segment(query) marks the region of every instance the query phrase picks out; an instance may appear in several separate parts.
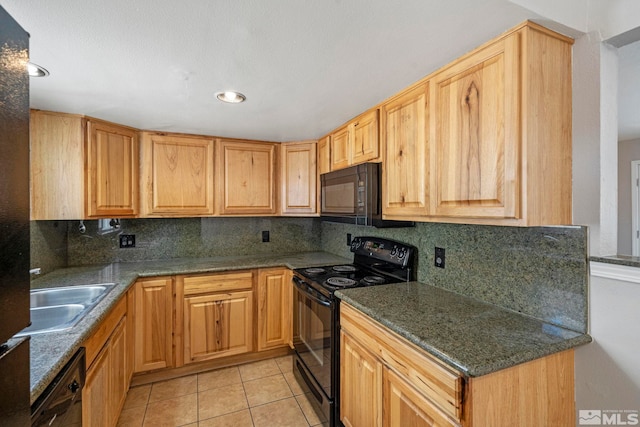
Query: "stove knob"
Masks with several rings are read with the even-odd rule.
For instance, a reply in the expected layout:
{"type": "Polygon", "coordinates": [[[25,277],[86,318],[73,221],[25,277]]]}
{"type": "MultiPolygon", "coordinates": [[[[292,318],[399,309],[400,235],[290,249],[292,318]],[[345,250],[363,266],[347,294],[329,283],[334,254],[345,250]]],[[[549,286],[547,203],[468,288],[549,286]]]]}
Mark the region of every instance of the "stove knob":
{"type": "Polygon", "coordinates": [[[391,257],[394,257],[398,255],[398,250],[397,246],[394,246],[391,251],[390,254],[391,257]]]}
{"type": "Polygon", "coordinates": [[[398,259],[400,260],[404,258],[407,254],[407,253],[406,249],[403,248],[398,251],[398,259]]]}

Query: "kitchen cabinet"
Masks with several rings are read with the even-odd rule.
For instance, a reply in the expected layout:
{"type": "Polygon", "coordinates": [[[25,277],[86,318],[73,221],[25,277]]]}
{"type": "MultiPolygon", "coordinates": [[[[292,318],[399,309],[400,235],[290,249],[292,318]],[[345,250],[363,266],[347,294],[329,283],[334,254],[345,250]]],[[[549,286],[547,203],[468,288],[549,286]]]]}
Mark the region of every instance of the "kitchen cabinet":
{"type": "Polygon", "coordinates": [[[525,24],[468,54],[434,74],[429,80],[431,86],[430,169],[430,214],[439,220],[455,222],[474,222],[501,225],[536,225],[571,224],[571,61],[571,40],[532,23],[525,24]]]}
{"type": "Polygon", "coordinates": [[[30,120],[30,148],[31,220],[65,220],[95,218],[131,217],[138,215],[138,144],[137,133],[134,129],[83,116],[36,110],[32,110],[30,120]]]}
{"type": "Polygon", "coordinates": [[[350,129],[348,125],[346,125],[331,134],[330,141],[331,163],[331,170],[337,170],[345,168],[350,165],[349,153],[350,139],[350,129]]]}
{"type": "Polygon", "coordinates": [[[288,345],[291,340],[292,317],[291,284],[292,279],[291,270],[284,268],[275,268],[271,269],[262,269],[258,270],[257,295],[257,313],[258,351],[284,346],[288,345]]]}
{"type": "Polygon", "coordinates": [[[573,350],[567,350],[479,377],[468,377],[448,366],[346,303],[342,302],[340,315],[341,331],[341,418],[346,425],[419,426],[506,426],[575,425],[573,366],[573,350]]]}
{"type": "Polygon", "coordinates": [[[214,139],[206,137],[190,136],[148,132],[143,132],[141,138],[142,216],[147,217],[160,216],[185,217],[214,215],[214,139]]]}
{"type": "Polygon", "coordinates": [[[253,302],[254,270],[246,271],[190,276],[177,276],[176,291],[177,304],[180,308],[175,315],[182,323],[176,328],[183,332],[176,346],[182,357],[177,364],[186,364],[249,352],[253,350],[253,302]]]}
{"type": "Polygon", "coordinates": [[[331,134],[330,141],[331,170],[338,170],[349,166],[371,161],[380,161],[379,125],[377,109],[373,109],[359,116],[331,134]]]}
{"type": "Polygon", "coordinates": [[[174,299],[173,288],[174,283],[172,277],[150,278],[140,279],[134,284],[135,304],[134,373],[142,372],[171,367],[173,366],[173,303],[174,299]]]}
{"type": "Polygon", "coordinates": [[[382,365],[375,356],[368,351],[342,329],[340,336],[341,355],[340,366],[340,418],[345,427],[369,426],[374,427],[382,427],[382,365]]]}
{"type": "Polygon", "coordinates": [[[279,152],[280,156],[281,210],[282,215],[287,216],[302,215],[307,216],[317,214],[317,185],[316,162],[316,141],[309,142],[281,143],[279,152]]]}
{"type": "Polygon", "coordinates": [[[318,175],[326,173],[331,171],[331,136],[325,136],[318,141],[317,146],[318,157],[317,164],[317,171],[318,175]]]}
{"type": "Polygon", "coordinates": [[[277,144],[265,142],[219,139],[216,144],[217,174],[217,189],[218,213],[222,215],[275,215],[277,210],[276,183],[276,148],[277,144]]]}
{"type": "Polygon", "coordinates": [[[388,219],[518,226],[559,225],[572,223],[571,209],[571,39],[529,22],[525,22],[439,70],[381,105],[382,136],[384,144],[382,193],[383,199],[383,218],[388,219]]]}
{"type": "Polygon", "coordinates": [[[138,195],[139,157],[138,134],[136,130],[90,118],[87,122],[86,166],[86,204],[88,217],[115,218],[130,217],[138,215],[138,195]]]}
{"type": "Polygon", "coordinates": [[[130,332],[128,328],[127,299],[123,298],[99,326],[96,332],[85,341],[87,369],[86,383],[83,389],[83,425],[93,426],[115,426],[124,403],[130,383],[129,368],[129,354],[131,350],[128,344],[128,336],[130,332]]]}
{"type": "Polygon", "coordinates": [[[428,107],[429,93],[428,84],[424,83],[419,85],[400,94],[382,105],[381,110],[383,139],[386,145],[382,166],[382,208],[384,216],[400,219],[407,217],[422,217],[429,214],[429,205],[428,182],[429,176],[428,153],[428,107]]]}

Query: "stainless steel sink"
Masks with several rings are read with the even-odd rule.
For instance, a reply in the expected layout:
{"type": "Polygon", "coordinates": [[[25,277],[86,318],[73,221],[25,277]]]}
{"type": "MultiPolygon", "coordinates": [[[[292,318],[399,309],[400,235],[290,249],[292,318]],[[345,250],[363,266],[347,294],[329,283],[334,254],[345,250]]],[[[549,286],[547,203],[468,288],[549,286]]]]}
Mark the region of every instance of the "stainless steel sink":
{"type": "Polygon", "coordinates": [[[66,329],[71,327],[79,321],[82,313],[86,310],[86,306],[79,304],[67,304],[55,306],[33,308],[30,310],[31,314],[31,325],[20,332],[18,335],[30,335],[38,333],[52,332],[66,329]]]}
{"type": "Polygon", "coordinates": [[[110,283],[109,284],[89,285],[84,285],[56,288],[52,288],[36,290],[31,290],[30,303],[31,308],[55,306],[70,304],[76,304],[91,305],[97,302],[115,284],[110,283]]]}
{"type": "Polygon", "coordinates": [[[83,285],[32,290],[30,304],[31,325],[20,332],[15,336],[22,336],[66,330],[72,327],[80,321],[115,285],[114,283],[105,283],[107,284],[83,285]]]}

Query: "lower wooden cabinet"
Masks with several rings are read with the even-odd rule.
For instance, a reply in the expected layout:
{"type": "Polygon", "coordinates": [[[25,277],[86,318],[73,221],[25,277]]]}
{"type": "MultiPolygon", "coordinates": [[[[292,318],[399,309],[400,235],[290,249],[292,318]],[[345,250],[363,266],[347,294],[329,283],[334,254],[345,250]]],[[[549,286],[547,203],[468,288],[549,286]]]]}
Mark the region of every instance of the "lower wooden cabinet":
{"type": "Polygon", "coordinates": [[[134,284],[135,304],[134,372],[140,372],[171,367],[173,366],[173,277],[157,277],[159,278],[140,279],[134,284]]]}
{"type": "Polygon", "coordinates": [[[253,293],[254,271],[241,271],[237,272],[192,276],[178,276],[176,281],[177,291],[176,295],[178,304],[176,318],[181,322],[182,338],[182,346],[179,342],[176,346],[183,359],[178,361],[185,364],[245,353],[253,351],[253,293]]]}
{"type": "Polygon", "coordinates": [[[340,338],[341,349],[340,372],[341,381],[340,386],[340,402],[341,420],[346,427],[354,427],[363,426],[378,427],[382,426],[382,363],[371,353],[350,336],[342,331],[340,338]]]}
{"type": "Polygon", "coordinates": [[[86,381],[83,391],[83,425],[92,427],[101,426],[111,427],[116,425],[127,394],[130,382],[130,373],[129,367],[131,350],[128,344],[128,322],[126,298],[124,298],[105,319],[97,330],[85,343],[87,363],[88,367],[86,381]]]}
{"type": "Polygon", "coordinates": [[[291,270],[284,268],[276,268],[272,269],[261,269],[258,274],[257,291],[257,311],[258,351],[287,345],[291,340],[292,313],[291,300],[291,270]]]}
{"type": "Polygon", "coordinates": [[[574,350],[567,350],[479,377],[465,377],[354,308],[343,302],[340,306],[341,340],[340,418],[346,427],[380,426],[385,427],[423,426],[504,427],[575,426],[574,396],[574,350]]]}

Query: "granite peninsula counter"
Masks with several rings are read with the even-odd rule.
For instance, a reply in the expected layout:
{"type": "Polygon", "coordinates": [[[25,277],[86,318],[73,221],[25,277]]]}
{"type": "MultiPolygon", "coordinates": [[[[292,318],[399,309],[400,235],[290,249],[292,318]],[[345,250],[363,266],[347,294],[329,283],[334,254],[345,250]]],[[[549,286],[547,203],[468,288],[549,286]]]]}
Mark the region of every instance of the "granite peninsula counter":
{"type": "Polygon", "coordinates": [[[72,357],[139,277],[148,277],[203,273],[284,266],[292,269],[313,266],[347,263],[351,260],[323,252],[309,252],[287,255],[252,255],[188,259],[179,259],[105,264],[60,269],[33,280],[31,284],[32,289],[102,283],[115,283],[114,288],[73,328],[63,331],[32,335],[30,346],[30,391],[32,404],[52,381],[56,375],[72,357]]]}
{"type": "Polygon", "coordinates": [[[335,292],[339,298],[455,369],[470,377],[481,376],[525,362],[591,342],[589,335],[564,328],[439,288],[418,282],[405,283],[350,289],[335,292]]]}

